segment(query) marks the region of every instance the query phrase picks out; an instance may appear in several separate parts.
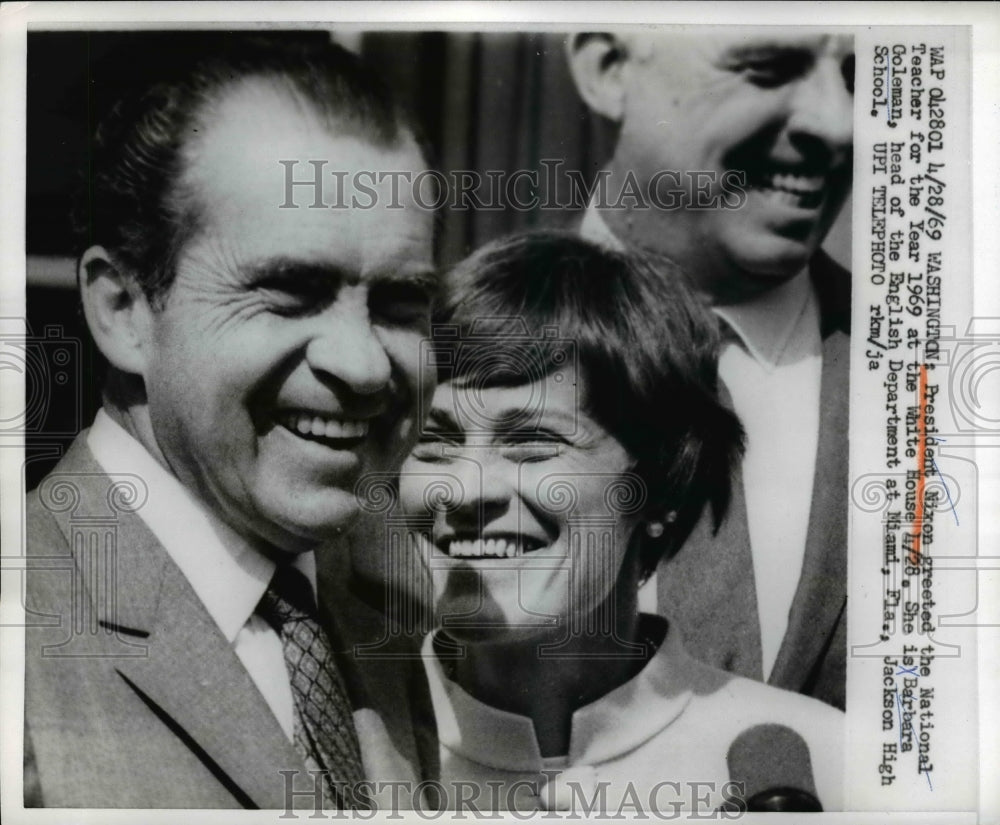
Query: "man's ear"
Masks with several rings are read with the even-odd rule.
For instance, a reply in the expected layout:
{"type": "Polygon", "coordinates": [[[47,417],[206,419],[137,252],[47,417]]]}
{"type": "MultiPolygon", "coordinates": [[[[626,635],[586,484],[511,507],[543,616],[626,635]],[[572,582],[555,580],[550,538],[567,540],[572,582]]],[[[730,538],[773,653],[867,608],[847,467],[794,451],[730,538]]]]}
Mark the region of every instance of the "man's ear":
{"type": "Polygon", "coordinates": [[[615,122],[620,121],[624,112],[625,90],[623,69],[629,55],[627,44],[617,35],[610,33],[578,33],[571,36],[567,42],[567,56],[571,73],[579,94],[592,110],[615,122]]]}
{"type": "Polygon", "coordinates": [[[143,376],[147,366],[149,336],[151,328],[152,312],[148,300],[134,277],[120,270],[102,246],[92,246],[83,253],[78,266],[78,278],[85,317],[95,343],[111,365],[124,372],[143,376]]]}

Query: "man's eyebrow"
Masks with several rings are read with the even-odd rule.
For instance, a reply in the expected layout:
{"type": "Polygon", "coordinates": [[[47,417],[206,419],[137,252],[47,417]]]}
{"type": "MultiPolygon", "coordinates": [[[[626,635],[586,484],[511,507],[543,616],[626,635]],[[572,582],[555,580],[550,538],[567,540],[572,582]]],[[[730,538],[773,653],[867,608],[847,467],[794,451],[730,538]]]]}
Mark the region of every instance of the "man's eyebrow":
{"type": "Polygon", "coordinates": [[[814,48],[806,41],[798,42],[776,41],[759,41],[755,42],[736,44],[724,50],[722,57],[727,59],[736,60],[783,54],[798,54],[811,56],[814,48]]]}
{"type": "Polygon", "coordinates": [[[316,282],[323,281],[334,283],[350,280],[350,274],[340,267],[330,264],[305,261],[291,258],[275,257],[246,263],[239,267],[239,271],[250,280],[286,279],[316,282]]]}
{"type": "Polygon", "coordinates": [[[417,287],[432,295],[436,293],[440,288],[442,280],[438,271],[430,268],[423,268],[414,270],[398,269],[389,269],[373,273],[366,278],[374,285],[386,285],[390,286],[397,285],[417,287]]]}
{"type": "MultiPolygon", "coordinates": [[[[318,283],[326,281],[332,285],[344,283],[351,284],[363,282],[366,277],[355,271],[351,271],[332,263],[308,261],[283,257],[275,257],[247,263],[238,268],[245,278],[257,281],[275,279],[318,283]]],[[[432,294],[439,288],[440,277],[436,269],[422,268],[417,270],[388,269],[367,276],[367,280],[379,285],[405,285],[414,286],[432,294]]]]}

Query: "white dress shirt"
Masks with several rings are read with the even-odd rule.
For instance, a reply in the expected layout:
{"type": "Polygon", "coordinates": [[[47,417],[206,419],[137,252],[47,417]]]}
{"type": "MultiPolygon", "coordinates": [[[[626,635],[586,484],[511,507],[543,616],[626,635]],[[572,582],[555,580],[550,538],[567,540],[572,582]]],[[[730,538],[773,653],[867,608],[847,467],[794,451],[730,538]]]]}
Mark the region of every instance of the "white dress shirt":
{"type": "MultiPolygon", "coordinates": [[[[149,496],[137,513],[187,579],[204,606],[234,650],[291,741],[293,734],[294,704],[280,637],[254,610],[267,588],[276,566],[208,510],[134,438],[101,409],[89,431],[87,444],[96,460],[112,479],[117,474],[133,474],[144,480],[149,496]]],[[[304,573],[315,591],[316,573],[314,555],[310,552],[298,555],[292,564],[304,573]]]]}
{"type": "MultiPolygon", "coordinates": [[[[471,795],[457,783],[478,787],[478,808],[484,812],[493,808],[513,810],[564,809],[573,792],[566,783],[577,782],[586,800],[592,800],[599,783],[606,783],[606,811],[596,810],[590,817],[611,816],[637,799],[650,819],[651,798],[659,811],[697,810],[707,814],[721,805],[723,788],[731,777],[727,757],[729,747],[742,732],[761,724],[781,724],[798,733],[808,750],[810,765],[786,765],[789,780],[809,772],[825,811],[839,811],[843,805],[843,713],[819,701],[718,670],[693,659],[684,649],[679,632],[671,626],[656,653],[634,678],[572,714],[568,754],[557,757],[542,757],[532,719],[481,703],[447,676],[428,636],[422,649],[439,733],[442,781],[452,810],[460,794],[471,795]]],[[[510,690],[545,690],[544,686],[511,685],[510,690]]],[[[761,754],[780,763],[781,754],[761,754]]]]}
{"type": "Polygon", "coordinates": [[[811,503],[818,442],[822,361],[818,303],[806,272],[746,304],[715,307],[715,312],[727,322],[740,340],[723,345],[719,363],[719,377],[728,389],[748,437],[742,470],[761,631],[763,672],[766,679],[770,675],[788,625],[788,615],[802,572],[811,503]]]}
{"type": "MultiPolygon", "coordinates": [[[[725,342],[720,353],[719,375],[729,392],[748,439],[742,470],[761,633],[763,676],[769,677],[788,625],[788,614],[801,576],[811,504],[819,430],[822,348],[818,300],[806,270],[782,285],[742,304],[713,306],[713,311],[727,323],[738,340],[725,342]]],[[[583,237],[617,250],[625,249],[593,205],[585,213],[580,232],[583,237]]],[[[640,593],[640,609],[655,610],[655,575],[640,593]]]]}

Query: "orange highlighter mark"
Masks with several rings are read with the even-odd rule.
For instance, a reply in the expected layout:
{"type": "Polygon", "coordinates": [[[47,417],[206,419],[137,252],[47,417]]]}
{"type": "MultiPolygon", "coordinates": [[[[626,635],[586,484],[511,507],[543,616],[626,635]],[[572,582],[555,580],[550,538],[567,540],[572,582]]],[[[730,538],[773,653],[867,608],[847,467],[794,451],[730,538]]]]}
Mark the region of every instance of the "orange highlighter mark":
{"type": "Polygon", "coordinates": [[[918,432],[918,441],[917,445],[918,453],[916,497],[911,549],[909,559],[911,565],[915,566],[919,565],[924,505],[926,447],[927,368],[927,364],[920,364],[918,403],[919,411],[917,424],[918,432]]]}

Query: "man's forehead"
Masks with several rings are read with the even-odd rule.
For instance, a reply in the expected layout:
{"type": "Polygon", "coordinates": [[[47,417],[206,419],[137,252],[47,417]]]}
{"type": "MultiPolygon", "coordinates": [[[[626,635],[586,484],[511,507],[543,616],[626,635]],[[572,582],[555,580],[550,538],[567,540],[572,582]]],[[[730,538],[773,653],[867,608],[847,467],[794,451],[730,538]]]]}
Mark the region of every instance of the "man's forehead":
{"type": "Polygon", "coordinates": [[[734,54],[759,52],[769,50],[800,50],[814,53],[827,52],[842,54],[847,54],[853,51],[853,38],[847,34],[840,35],[812,30],[767,29],[760,31],[731,31],[716,35],[712,41],[716,49],[723,52],[734,54]]]}
{"type": "Polygon", "coordinates": [[[189,141],[187,155],[189,165],[196,174],[204,174],[220,167],[247,174],[256,169],[258,177],[274,168],[281,172],[279,160],[288,159],[306,163],[310,160],[324,160],[334,169],[356,171],[371,165],[373,158],[383,159],[390,155],[397,164],[404,161],[415,167],[421,166],[419,150],[411,136],[404,131],[395,142],[388,143],[377,140],[347,117],[336,117],[321,111],[316,103],[308,100],[289,83],[280,78],[249,77],[226,88],[202,115],[203,133],[189,141]]]}
{"type": "Polygon", "coordinates": [[[639,57],[655,55],[660,58],[717,60],[787,50],[806,51],[817,55],[824,52],[845,56],[853,52],[853,37],[848,33],[840,34],[808,27],[761,27],[757,28],[739,27],[708,27],[704,29],[683,28],[675,30],[646,32],[633,38],[633,48],[639,57]]]}
{"type": "Polygon", "coordinates": [[[241,269],[261,261],[285,261],[291,257],[307,266],[334,263],[348,273],[398,272],[401,268],[425,271],[431,266],[433,214],[414,205],[408,187],[397,184],[394,193],[392,177],[375,183],[370,176],[401,171],[413,175],[425,167],[416,143],[405,131],[392,146],[372,141],[353,126],[341,132],[336,121],[325,117],[286,84],[263,78],[252,78],[228,88],[202,119],[202,133],[189,142],[184,175],[185,186],[194,195],[199,227],[214,239],[214,247],[229,266],[241,269]],[[361,207],[352,205],[351,198],[359,198],[361,207]]]}

